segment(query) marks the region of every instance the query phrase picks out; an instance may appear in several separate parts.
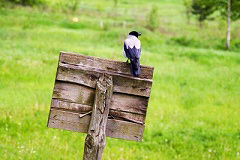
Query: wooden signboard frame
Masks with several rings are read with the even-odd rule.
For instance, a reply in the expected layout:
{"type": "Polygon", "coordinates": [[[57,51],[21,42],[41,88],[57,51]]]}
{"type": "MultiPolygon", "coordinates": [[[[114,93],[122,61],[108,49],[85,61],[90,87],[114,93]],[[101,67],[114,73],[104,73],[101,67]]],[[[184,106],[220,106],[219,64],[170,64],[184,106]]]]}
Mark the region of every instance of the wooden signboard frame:
{"type": "Polygon", "coordinates": [[[63,52],[60,53],[57,72],[48,121],[48,128],[55,128],[79,132],[88,133],[85,143],[84,154],[84,160],[95,159],[101,159],[102,152],[105,145],[105,136],[122,139],[129,140],[141,141],[145,125],[145,120],[148,102],[150,95],[152,85],[153,67],[141,66],[141,73],[140,77],[131,77],[129,69],[129,65],[125,62],[114,61],[76,54],[63,52]]]}

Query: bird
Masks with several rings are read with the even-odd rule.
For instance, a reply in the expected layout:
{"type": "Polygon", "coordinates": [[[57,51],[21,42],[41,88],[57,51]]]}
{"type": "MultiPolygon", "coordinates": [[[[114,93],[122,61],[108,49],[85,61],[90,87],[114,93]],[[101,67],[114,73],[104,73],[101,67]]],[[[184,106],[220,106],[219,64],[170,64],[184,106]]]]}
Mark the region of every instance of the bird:
{"type": "Polygon", "coordinates": [[[123,55],[126,59],[127,57],[127,63],[129,64],[128,60],[130,60],[130,71],[131,75],[135,77],[139,77],[141,73],[140,65],[141,47],[141,43],[138,37],[141,36],[141,33],[136,31],[131,31],[128,35],[124,42],[123,51],[123,55]]]}

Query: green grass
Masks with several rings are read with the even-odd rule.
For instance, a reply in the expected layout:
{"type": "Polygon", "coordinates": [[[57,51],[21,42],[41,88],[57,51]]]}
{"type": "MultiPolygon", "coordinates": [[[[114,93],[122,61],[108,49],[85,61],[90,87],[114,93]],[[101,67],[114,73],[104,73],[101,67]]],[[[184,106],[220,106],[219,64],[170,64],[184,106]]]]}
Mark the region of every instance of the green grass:
{"type": "Polygon", "coordinates": [[[180,1],[139,1],[123,1],[114,9],[112,1],[81,1],[78,11],[73,12],[68,9],[57,8],[54,0],[51,7],[45,9],[41,8],[20,7],[9,4],[0,9],[0,152],[0,159],[8,160],[23,159],[82,159],[85,134],[46,128],[58,59],[59,51],[67,51],[116,60],[126,61],[121,54],[123,40],[128,32],[135,28],[143,33],[141,39],[143,48],[141,61],[143,65],[155,66],[153,85],[146,121],[146,126],[142,143],[108,138],[102,159],[116,160],[169,159],[230,159],[240,159],[240,44],[239,22],[233,23],[233,48],[231,52],[224,51],[225,23],[218,21],[205,23],[204,27],[200,29],[195,21],[191,19],[191,24],[187,24],[184,15],[184,9],[180,1]],[[153,5],[158,5],[160,24],[156,31],[152,32],[145,28],[146,24],[145,17],[153,5]],[[72,22],[73,17],[78,17],[79,22],[72,22]],[[103,21],[104,27],[100,28],[100,21],[103,21]],[[123,21],[126,21],[126,28],[123,28],[123,21]]]}

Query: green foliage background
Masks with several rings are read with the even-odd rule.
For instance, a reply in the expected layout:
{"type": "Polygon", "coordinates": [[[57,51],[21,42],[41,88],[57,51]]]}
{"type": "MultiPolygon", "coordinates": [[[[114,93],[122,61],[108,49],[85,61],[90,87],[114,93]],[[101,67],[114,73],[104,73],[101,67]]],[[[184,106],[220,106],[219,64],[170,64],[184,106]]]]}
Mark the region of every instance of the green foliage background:
{"type": "Polygon", "coordinates": [[[206,21],[201,29],[193,18],[188,25],[182,0],[157,0],[149,1],[145,0],[137,1],[118,0],[117,6],[114,1],[101,0],[97,1],[89,0],[80,0],[74,10],[75,3],[68,1],[48,1],[44,5],[29,7],[25,7],[5,2],[1,4],[0,15],[0,159],[7,160],[24,159],[82,159],[85,134],[46,128],[57,65],[59,51],[68,51],[115,60],[125,61],[121,54],[123,42],[130,30],[137,30],[143,33],[141,38],[142,46],[142,53],[141,64],[155,66],[153,85],[146,121],[146,126],[142,143],[107,138],[107,143],[102,159],[116,160],[169,159],[204,159],[240,159],[240,39],[239,20],[232,24],[232,48],[230,52],[225,51],[225,33],[226,23],[220,19],[213,21],[206,21]],[[148,29],[148,16],[153,6],[157,6],[158,10],[158,17],[153,17],[158,23],[153,32],[148,29]]]}

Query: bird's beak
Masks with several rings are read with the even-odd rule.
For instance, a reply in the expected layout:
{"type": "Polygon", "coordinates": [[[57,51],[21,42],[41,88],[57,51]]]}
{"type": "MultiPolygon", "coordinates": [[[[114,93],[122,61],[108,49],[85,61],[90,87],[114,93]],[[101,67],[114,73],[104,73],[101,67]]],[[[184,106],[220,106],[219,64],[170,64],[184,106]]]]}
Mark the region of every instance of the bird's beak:
{"type": "Polygon", "coordinates": [[[141,36],[143,34],[139,32],[138,31],[138,36],[141,36]]]}

